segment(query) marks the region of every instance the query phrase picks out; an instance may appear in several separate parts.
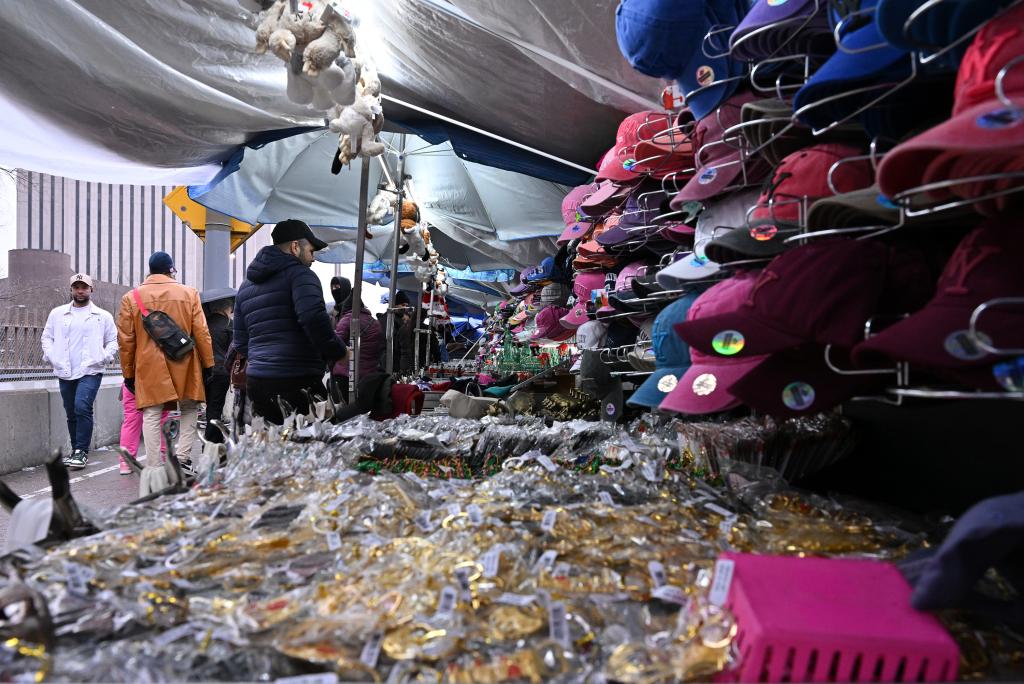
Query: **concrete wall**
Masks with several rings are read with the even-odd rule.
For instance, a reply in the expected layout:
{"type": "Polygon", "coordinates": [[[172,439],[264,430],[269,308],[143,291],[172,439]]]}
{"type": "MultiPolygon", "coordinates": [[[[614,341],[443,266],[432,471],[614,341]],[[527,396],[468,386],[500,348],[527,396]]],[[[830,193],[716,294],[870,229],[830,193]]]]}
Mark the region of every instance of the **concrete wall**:
{"type": "MultiPolygon", "coordinates": [[[[71,448],[62,401],[56,380],[0,383],[0,475],[16,471],[24,467],[38,465],[57,449],[66,454],[71,448]]],[[[119,392],[122,381],[120,376],[108,376],[103,379],[94,408],[93,448],[117,443],[123,418],[119,392]]]]}

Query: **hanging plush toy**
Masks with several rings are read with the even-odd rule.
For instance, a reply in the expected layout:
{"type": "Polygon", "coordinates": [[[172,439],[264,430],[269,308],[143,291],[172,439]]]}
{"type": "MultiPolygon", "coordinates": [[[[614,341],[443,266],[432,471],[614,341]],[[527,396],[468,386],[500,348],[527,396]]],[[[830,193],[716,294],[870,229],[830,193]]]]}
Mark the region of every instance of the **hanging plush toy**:
{"type": "Polygon", "coordinates": [[[339,56],[343,55],[349,58],[355,58],[355,34],[352,26],[348,20],[333,9],[330,5],[326,5],[320,15],[320,19],[325,28],[322,34],[307,45],[303,51],[303,72],[309,76],[316,77],[323,71],[334,65],[339,56]]]}
{"type": "Polygon", "coordinates": [[[405,242],[406,252],[400,253],[407,253],[409,257],[424,262],[428,262],[426,236],[430,236],[424,224],[417,223],[410,219],[403,218],[401,224],[401,232],[405,242]]]}
{"type": "Polygon", "coordinates": [[[387,217],[393,206],[395,201],[395,190],[390,186],[380,191],[370,202],[367,209],[367,221],[368,225],[384,225],[387,217]]]}

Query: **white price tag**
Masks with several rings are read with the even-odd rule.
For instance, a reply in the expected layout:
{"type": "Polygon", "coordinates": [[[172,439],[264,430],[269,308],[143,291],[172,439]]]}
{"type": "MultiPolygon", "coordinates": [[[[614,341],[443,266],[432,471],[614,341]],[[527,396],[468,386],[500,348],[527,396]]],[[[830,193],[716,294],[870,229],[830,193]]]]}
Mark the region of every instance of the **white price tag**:
{"type": "Polygon", "coordinates": [[[558,555],[557,551],[553,550],[547,550],[539,557],[533,569],[534,573],[538,574],[542,571],[550,571],[558,555]]]}
{"type": "Polygon", "coordinates": [[[684,605],[688,599],[684,591],[678,587],[670,585],[663,585],[651,592],[652,597],[668,602],[684,605]]]}
{"type": "Polygon", "coordinates": [[[446,616],[451,614],[455,608],[458,602],[458,588],[449,585],[442,589],[438,604],[437,615],[442,616],[446,616]]]}
{"type": "Polygon", "coordinates": [[[160,647],[166,646],[188,635],[194,631],[194,627],[189,624],[183,624],[177,626],[162,633],[153,638],[153,643],[160,647]]]}
{"type": "Polygon", "coordinates": [[[565,605],[561,602],[551,602],[548,607],[549,619],[549,634],[551,639],[565,646],[569,646],[569,632],[565,605]]]}
{"type": "Polygon", "coordinates": [[[510,593],[503,593],[495,599],[497,603],[520,606],[525,606],[532,603],[536,600],[534,595],[529,595],[510,593]]]}
{"type": "Polygon", "coordinates": [[[457,503],[452,503],[447,506],[447,512],[449,516],[457,516],[461,514],[461,506],[457,503]]]}
{"type": "Polygon", "coordinates": [[[67,580],[67,585],[68,589],[71,593],[82,597],[88,593],[88,582],[93,578],[95,574],[93,570],[83,565],[70,561],[64,561],[64,568],[67,580]]]}
{"type": "Polygon", "coordinates": [[[487,578],[492,578],[498,575],[500,564],[501,548],[495,547],[485,553],[481,560],[483,568],[483,576],[487,578]]]}
{"type": "Polygon", "coordinates": [[[415,523],[419,529],[425,532],[431,532],[436,527],[431,520],[431,511],[422,511],[415,519],[415,523]]]}
{"type": "Polygon", "coordinates": [[[615,504],[612,497],[609,493],[605,491],[601,491],[598,495],[599,500],[603,503],[614,508],[615,504]]]}
{"type": "Polygon", "coordinates": [[[558,562],[553,568],[552,575],[556,577],[566,577],[569,575],[571,568],[570,564],[566,562],[558,562]]]}
{"type": "Polygon", "coordinates": [[[474,525],[478,525],[482,524],[484,519],[483,512],[480,506],[476,504],[472,504],[467,507],[467,512],[470,522],[474,525]]]}
{"type": "Polygon", "coordinates": [[[465,567],[460,567],[455,570],[455,575],[459,583],[464,599],[471,599],[471,586],[469,578],[470,576],[469,568],[465,567]]]}
{"type": "Polygon", "coordinates": [[[707,502],[704,506],[706,509],[726,518],[735,517],[734,513],[712,502],[707,502]]]}
{"type": "Polygon", "coordinates": [[[344,502],[351,498],[351,493],[346,492],[341,494],[330,501],[326,507],[326,511],[332,512],[338,510],[344,502]]]}
{"type": "Polygon", "coordinates": [[[381,632],[375,632],[369,639],[363,647],[360,657],[360,661],[368,667],[372,669],[376,668],[379,658],[384,634],[381,632]]]}
{"type": "Polygon", "coordinates": [[[657,482],[661,479],[655,466],[649,462],[643,464],[641,468],[641,473],[646,480],[653,482],[657,482]]]}
{"type": "Polygon", "coordinates": [[[654,588],[658,588],[663,586],[667,583],[666,574],[663,564],[657,561],[649,561],[648,567],[654,588]]]}
{"type": "Polygon", "coordinates": [[[712,583],[709,595],[709,600],[712,604],[720,607],[725,605],[729,594],[734,573],[735,561],[728,559],[720,559],[716,561],[712,583]]]}
{"type": "Polygon", "coordinates": [[[536,459],[546,470],[550,472],[555,472],[560,467],[552,461],[548,456],[542,454],[536,457],[536,459]]]}
{"type": "Polygon", "coordinates": [[[730,534],[734,525],[737,521],[737,516],[733,515],[728,517],[719,524],[719,529],[721,534],[726,536],[730,534]]]}
{"type": "Polygon", "coordinates": [[[544,513],[541,524],[541,529],[549,534],[553,531],[558,514],[557,509],[550,509],[544,513]]]}
{"type": "Polygon", "coordinates": [[[329,550],[334,551],[338,550],[341,546],[341,535],[337,532],[330,532],[326,537],[327,543],[329,550]]]}

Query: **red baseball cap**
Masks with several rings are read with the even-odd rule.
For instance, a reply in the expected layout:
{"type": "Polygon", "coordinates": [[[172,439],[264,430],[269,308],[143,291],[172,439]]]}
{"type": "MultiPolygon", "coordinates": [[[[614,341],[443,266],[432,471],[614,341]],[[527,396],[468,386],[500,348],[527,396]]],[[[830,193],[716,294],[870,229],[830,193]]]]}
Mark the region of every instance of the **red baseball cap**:
{"type": "MultiPolygon", "coordinates": [[[[692,415],[716,413],[734,408],[742,403],[727,389],[731,384],[755,368],[765,357],[761,356],[735,358],[705,354],[690,346],[691,365],[679,380],[674,390],[662,400],[658,409],[692,415]]],[[[700,295],[687,312],[687,321],[696,321],[735,311],[749,298],[758,279],[757,271],[741,271],[732,277],[716,284],[700,295]]],[[[681,324],[675,324],[676,335],[681,324]]]]}
{"type": "Polygon", "coordinates": [[[623,119],[618,128],[615,145],[603,156],[598,169],[597,180],[627,181],[638,177],[639,172],[632,168],[637,158],[634,153],[637,145],[642,140],[650,140],[671,126],[670,115],[664,112],[650,110],[631,114],[623,119]]]}
{"type": "Polygon", "coordinates": [[[777,256],[760,273],[748,297],[735,311],[680,324],[676,330],[691,346],[705,353],[720,356],[746,356],[768,354],[812,342],[852,347],[862,339],[865,324],[875,311],[885,281],[888,249],[877,241],[831,240],[804,245],[777,256]]]}
{"type": "MultiPolygon", "coordinates": [[[[883,192],[890,197],[927,183],[951,178],[924,175],[935,157],[942,155],[974,156],[983,159],[991,157],[991,164],[975,167],[973,176],[1000,172],[1008,157],[1019,157],[1024,151],[1024,111],[999,99],[995,88],[998,75],[1012,60],[1024,53],[1024,5],[1018,5],[988,22],[978,33],[965,53],[957,74],[952,115],[950,119],[899,145],[885,155],[879,167],[879,184],[883,192]]],[[[1024,70],[1019,66],[1008,70],[1001,82],[1006,100],[1020,102],[1024,94],[1024,70]]],[[[954,192],[963,197],[978,196],[967,194],[958,188],[954,192]]],[[[1020,185],[1023,181],[1016,179],[1012,185],[1020,185]]]]}
{"type": "Polygon", "coordinates": [[[590,300],[592,290],[603,289],[606,275],[604,271],[588,271],[577,273],[573,283],[573,293],[576,299],[576,303],[561,319],[562,326],[569,328],[577,328],[588,320],[587,309],[587,304],[590,300]]]}
{"type": "Polygon", "coordinates": [[[804,226],[807,222],[801,207],[808,207],[815,200],[836,194],[855,191],[872,185],[874,172],[869,160],[861,159],[840,164],[832,175],[832,186],[829,185],[829,172],[833,165],[841,160],[863,155],[862,151],[849,145],[834,143],[827,143],[812,146],[799,150],[786,156],[772,174],[772,178],[762,193],[750,217],[751,226],[778,222],[804,226]]]}
{"type": "Polygon", "coordinates": [[[990,220],[967,235],[954,252],[940,278],[935,296],[922,309],[854,348],[854,359],[859,365],[872,366],[889,359],[905,361],[928,368],[968,368],[992,364],[1000,358],[977,346],[978,340],[997,348],[1024,348],[1024,310],[1020,305],[991,308],[983,312],[977,322],[977,337],[970,335],[970,318],[978,306],[994,298],[1024,295],[1024,232],[1018,222],[1005,217],[990,220]]]}
{"type": "Polygon", "coordinates": [[[581,210],[581,203],[588,196],[597,191],[599,186],[595,183],[577,186],[572,189],[565,197],[562,202],[561,208],[565,229],[557,242],[561,244],[587,235],[593,227],[594,221],[581,210]]]}

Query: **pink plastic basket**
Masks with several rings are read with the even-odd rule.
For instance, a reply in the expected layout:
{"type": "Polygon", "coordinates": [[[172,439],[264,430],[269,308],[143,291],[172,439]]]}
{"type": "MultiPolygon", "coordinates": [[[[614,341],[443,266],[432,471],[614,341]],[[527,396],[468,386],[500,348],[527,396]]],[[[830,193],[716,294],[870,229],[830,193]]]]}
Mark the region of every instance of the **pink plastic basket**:
{"type": "Polygon", "coordinates": [[[737,669],[723,673],[719,681],[764,682],[931,682],[955,680],[960,655],[957,645],[934,616],[915,611],[910,604],[911,589],[894,565],[874,561],[788,557],[725,553],[722,558],[734,561],[733,578],[724,604],[735,614],[738,627],[736,642],[741,657],[737,669]]]}

